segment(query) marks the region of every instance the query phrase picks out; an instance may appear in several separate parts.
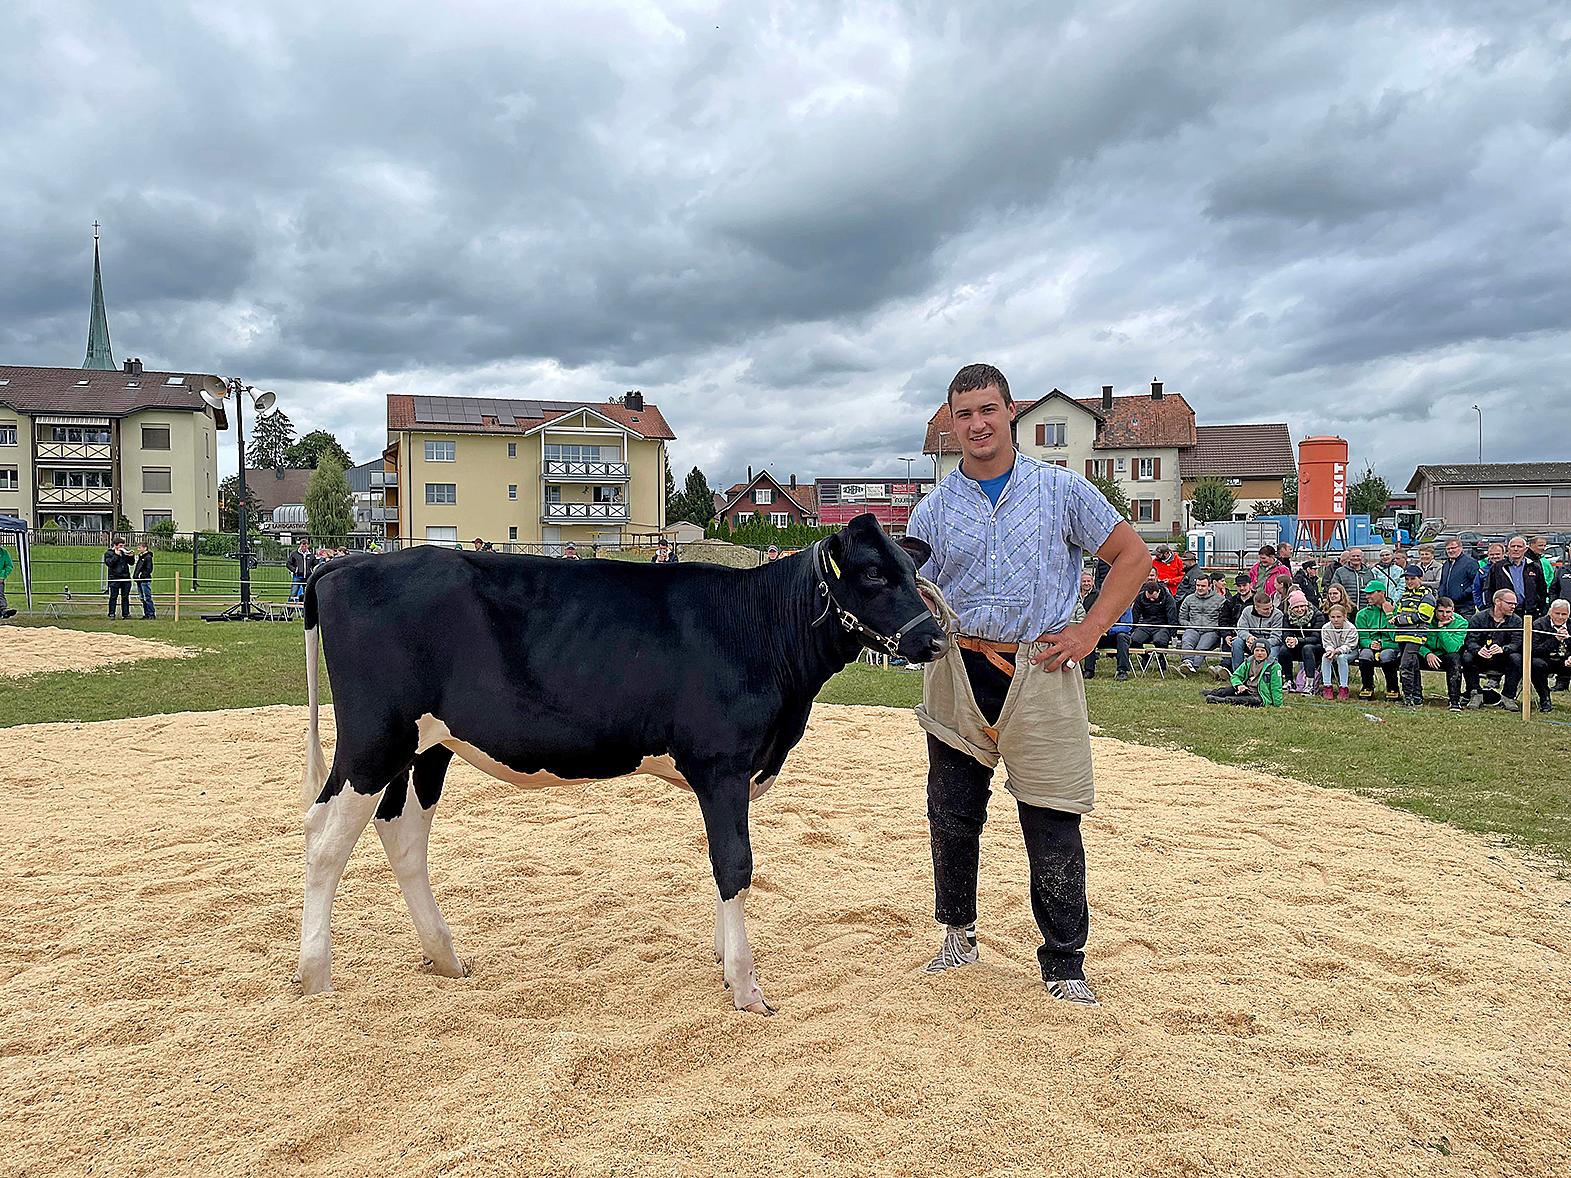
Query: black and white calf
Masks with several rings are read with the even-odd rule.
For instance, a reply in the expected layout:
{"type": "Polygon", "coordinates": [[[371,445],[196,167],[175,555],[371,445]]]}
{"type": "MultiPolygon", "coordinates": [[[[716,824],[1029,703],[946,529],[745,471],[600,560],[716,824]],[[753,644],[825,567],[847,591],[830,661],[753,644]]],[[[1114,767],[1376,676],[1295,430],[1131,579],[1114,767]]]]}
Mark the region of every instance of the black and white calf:
{"type": "Polygon", "coordinates": [[[928,553],[920,540],[894,542],[865,514],[810,550],[756,569],[551,559],[424,547],[324,566],[307,583],[304,606],[310,715],[304,781],[306,864],[299,981],[307,994],[331,989],[330,911],[349,854],[373,817],[432,970],[454,977],[466,974],[429,883],[426,850],[433,816],[453,754],[500,780],[526,787],[589,782],[643,771],[694,791],[704,823],[717,893],[714,947],[737,1008],[768,1014],[745,931],[743,907],[753,872],[748,805],[770,787],[804,730],[814,697],[827,679],[854,659],[864,645],[920,663],[941,656],[948,640],[919,593],[914,573],[928,553]],[[318,643],[332,681],[337,740],[332,767],[325,764],[318,736],[318,643]]]}

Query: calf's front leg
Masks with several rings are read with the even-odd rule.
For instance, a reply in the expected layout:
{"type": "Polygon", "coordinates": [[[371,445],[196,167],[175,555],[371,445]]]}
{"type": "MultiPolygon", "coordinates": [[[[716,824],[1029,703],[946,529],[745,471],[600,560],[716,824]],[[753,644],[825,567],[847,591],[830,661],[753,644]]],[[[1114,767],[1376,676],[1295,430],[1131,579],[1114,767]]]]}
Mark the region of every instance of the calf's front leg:
{"type": "Polygon", "coordinates": [[[748,826],[748,785],[745,777],[727,778],[707,789],[696,788],[705,825],[717,893],[715,949],[736,1009],[767,1016],[776,1013],[764,998],[758,979],[754,959],[745,929],[744,904],[752,879],[752,856],[748,826]]]}

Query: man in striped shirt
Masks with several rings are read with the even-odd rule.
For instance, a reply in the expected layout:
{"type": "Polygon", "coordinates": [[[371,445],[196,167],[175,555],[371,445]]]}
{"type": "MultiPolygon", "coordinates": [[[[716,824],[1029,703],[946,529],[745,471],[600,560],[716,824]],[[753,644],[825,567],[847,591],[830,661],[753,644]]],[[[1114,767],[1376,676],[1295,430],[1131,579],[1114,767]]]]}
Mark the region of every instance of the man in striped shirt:
{"type": "Polygon", "coordinates": [[[1045,987],[1054,998],[1095,1006],[1083,962],[1089,923],[1080,817],[1094,801],[1083,680],[1078,667],[1131,602],[1153,567],[1147,545],[1085,477],[1016,452],[1012,431],[1016,411],[1005,376],[989,364],[963,367],[948,388],[948,401],[963,460],[914,510],[907,531],[933,549],[920,572],[937,584],[955,615],[956,640],[948,656],[924,669],[924,703],[917,716],[928,735],[928,809],[935,888],[935,918],[946,927],[943,942],[927,971],[936,972],[976,962],[976,892],[980,841],[994,768],[1002,761],[1017,806],[1030,864],[1032,910],[1044,940],[1037,954],[1045,987]],[[1086,553],[1095,553],[1111,565],[1100,593],[1081,621],[1074,621],[1081,571],[1086,553]]]}

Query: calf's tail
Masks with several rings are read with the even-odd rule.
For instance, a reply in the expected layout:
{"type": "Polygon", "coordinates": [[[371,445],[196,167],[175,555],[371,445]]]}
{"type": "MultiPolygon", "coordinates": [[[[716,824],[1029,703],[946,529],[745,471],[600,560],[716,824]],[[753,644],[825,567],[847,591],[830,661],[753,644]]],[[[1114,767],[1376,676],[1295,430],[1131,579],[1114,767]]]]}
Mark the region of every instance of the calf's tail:
{"type": "Polygon", "coordinates": [[[305,739],[305,763],[301,791],[302,813],[308,811],[319,795],[329,773],[320,743],[319,726],[319,663],[320,633],[316,606],[315,579],[306,587],[304,606],[306,674],[308,690],[308,727],[305,739]]]}

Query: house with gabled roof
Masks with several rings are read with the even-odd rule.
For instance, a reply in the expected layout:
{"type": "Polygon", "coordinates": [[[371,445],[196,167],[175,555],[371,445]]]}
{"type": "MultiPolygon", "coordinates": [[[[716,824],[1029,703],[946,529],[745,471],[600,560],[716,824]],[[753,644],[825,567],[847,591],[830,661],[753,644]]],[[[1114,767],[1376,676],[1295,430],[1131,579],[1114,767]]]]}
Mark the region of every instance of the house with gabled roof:
{"type": "MultiPolygon", "coordinates": [[[[1238,430],[1264,430],[1272,445],[1269,464],[1277,474],[1273,493],[1258,498],[1281,498],[1281,479],[1294,473],[1287,425],[1197,427],[1195,410],[1182,394],[1166,392],[1162,381],[1152,380],[1149,390],[1137,395],[1116,395],[1112,385],[1104,385],[1098,398],[1076,398],[1056,388],[1034,401],[1016,401],[1015,442],[1022,453],[1084,474],[1107,478],[1119,485],[1130,502],[1136,529],[1151,538],[1181,534],[1190,524],[1187,507],[1199,471],[1225,466],[1238,430]],[[1282,468],[1280,451],[1284,441],[1288,462],[1282,468]]],[[[936,476],[943,477],[958,465],[961,452],[946,403],[929,419],[923,452],[933,457],[936,476]]],[[[1263,482],[1270,488],[1268,478],[1251,479],[1250,491],[1263,482]]]]}
{"type": "Polygon", "coordinates": [[[814,527],[818,521],[816,487],[811,483],[799,482],[795,474],[790,475],[787,482],[781,483],[765,468],[756,472],[749,466],[747,480],[734,484],[721,496],[717,495],[717,517],[724,517],[733,528],[754,518],[763,518],[781,527],[799,523],[814,527]]]}

